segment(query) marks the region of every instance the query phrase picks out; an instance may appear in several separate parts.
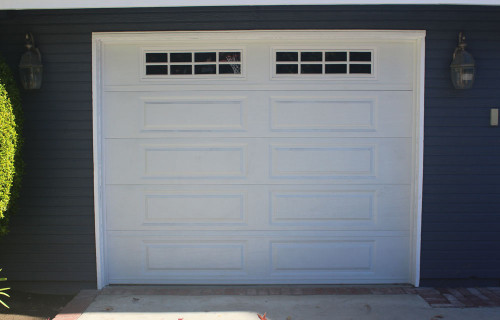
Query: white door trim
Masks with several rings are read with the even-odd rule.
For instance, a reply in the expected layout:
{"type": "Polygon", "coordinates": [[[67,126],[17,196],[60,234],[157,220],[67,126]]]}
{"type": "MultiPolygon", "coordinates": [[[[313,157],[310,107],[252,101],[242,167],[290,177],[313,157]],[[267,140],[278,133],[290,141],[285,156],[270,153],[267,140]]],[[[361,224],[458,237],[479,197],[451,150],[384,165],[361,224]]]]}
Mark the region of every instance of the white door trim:
{"type": "Polygon", "coordinates": [[[412,146],[413,160],[412,166],[413,170],[411,219],[411,253],[410,271],[412,284],[418,287],[420,276],[420,254],[423,172],[424,98],[425,60],[425,31],[353,30],[305,30],[299,31],[293,30],[279,31],[266,30],[262,31],[224,31],[212,32],[208,31],[186,32],[126,32],[92,33],[93,120],[94,182],[94,199],[96,248],[97,285],[100,290],[109,283],[106,272],[105,246],[106,214],[104,181],[105,171],[103,155],[102,100],[102,74],[103,66],[102,45],[108,43],[159,40],[191,39],[195,40],[212,39],[213,41],[225,39],[272,39],[289,38],[292,33],[295,40],[308,39],[362,40],[370,41],[377,40],[402,40],[415,42],[414,81],[414,100],[415,110],[413,122],[414,126],[414,133],[412,146]]]}

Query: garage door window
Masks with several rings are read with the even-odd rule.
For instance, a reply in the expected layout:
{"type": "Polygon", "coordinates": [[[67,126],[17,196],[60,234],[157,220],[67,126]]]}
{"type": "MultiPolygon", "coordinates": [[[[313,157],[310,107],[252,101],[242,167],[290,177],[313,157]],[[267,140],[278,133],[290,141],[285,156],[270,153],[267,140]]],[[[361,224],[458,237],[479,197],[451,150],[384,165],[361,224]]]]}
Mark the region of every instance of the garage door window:
{"type": "Polygon", "coordinates": [[[184,51],[168,52],[145,52],[145,75],[153,77],[170,77],[174,78],[194,76],[219,75],[223,76],[232,75],[241,75],[242,55],[242,51],[207,51],[196,52],[194,51],[188,52],[184,51]]]}
{"type": "Polygon", "coordinates": [[[297,75],[349,76],[352,75],[354,76],[373,75],[373,51],[350,51],[346,50],[340,51],[318,50],[311,51],[307,50],[275,50],[274,68],[276,77],[283,77],[297,75]]]}

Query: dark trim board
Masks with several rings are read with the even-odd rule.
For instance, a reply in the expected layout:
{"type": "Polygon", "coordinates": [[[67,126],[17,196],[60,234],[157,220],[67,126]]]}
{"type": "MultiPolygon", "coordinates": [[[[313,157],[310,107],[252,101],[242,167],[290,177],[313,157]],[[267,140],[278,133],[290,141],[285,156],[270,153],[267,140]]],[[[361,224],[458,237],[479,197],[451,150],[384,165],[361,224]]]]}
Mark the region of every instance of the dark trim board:
{"type": "Polygon", "coordinates": [[[11,235],[1,240],[0,266],[12,281],[96,281],[93,197],[91,38],[92,32],[120,31],[299,29],[393,29],[426,30],[425,129],[421,277],[423,285],[454,279],[480,285],[494,283],[500,279],[500,173],[500,128],[489,127],[489,109],[499,107],[500,95],[500,40],[500,7],[467,6],[272,6],[268,7],[228,7],[3,11],[0,23],[0,52],[15,69],[23,50],[23,33],[33,31],[42,54],[45,69],[43,89],[37,92],[24,92],[26,175],[20,211],[12,220],[11,235]],[[477,79],[473,90],[458,91],[451,88],[448,68],[459,31],[466,31],[468,48],[477,61],[477,79]]]}

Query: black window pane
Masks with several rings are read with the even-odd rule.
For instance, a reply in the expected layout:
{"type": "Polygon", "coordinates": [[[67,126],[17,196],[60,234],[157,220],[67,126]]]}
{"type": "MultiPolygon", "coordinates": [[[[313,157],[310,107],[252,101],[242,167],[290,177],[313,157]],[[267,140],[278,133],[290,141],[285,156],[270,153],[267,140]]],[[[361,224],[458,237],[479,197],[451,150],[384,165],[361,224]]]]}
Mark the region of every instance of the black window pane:
{"type": "Polygon", "coordinates": [[[216,74],[216,65],[196,65],[195,68],[195,74],[216,74]]]}
{"type": "Polygon", "coordinates": [[[318,64],[302,64],[301,67],[301,73],[304,74],[322,74],[322,65],[318,64]]]}
{"type": "Polygon", "coordinates": [[[350,73],[353,74],[371,74],[371,65],[367,64],[351,64],[350,67],[350,73]]]}
{"type": "Polygon", "coordinates": [[[323,56],[322,52],[302,52],[301,55],[301,61],[321,61],[323,60],[323,56]]]}
{"type": "Polygon", "coordinates": [[[347,61],[347,52],[326,52],[325,55],[325,60],[328,61],[347,61]]]}
{"type": "Polygon", "coordinates": [[[350,52],[350,61],[371,61],[371,52],[350,52]]]}
{"type": "Polygon", "coordinates": [[[231,61],[240,62],[241,60],[241,53],[239,52],[219,52],[219,61],[222,62],[227,61],[231,61]]]}
{"type": "Polygon", "coordinates": [[[298,61],[298,52],[277,52],[276,55],[276,61],[298,61]]]}
{"type": "Polygon", "coordinates": [[[146,62],[150,63],[167,62],[168,62],[168,54],[166,53],[146,53],[146,62]]]}
{"type": "Polygon", "coordinates": [[[216,53],[214,52],[204,52],[202,53],[195,53],[195,62],[215,62],[216,60],[216,53]]]}
{"type": "Polygon", "coordinates": [[[325,65],[325,73],[328,74],[346,74],[347,72],[347,65],[343,64],[329,64],[325,65]]]}
{"type": "Polygon", "coordinates": [[[241,74],[241,65],[239,64],[220,64],[219,67],[219,74],[241,74]]]}
{"type": "Polygon", "coordinates": [[[277,65],[276,66],[276,73],[279,74],[298,74],[298,65],[294,64],[279,64],[277,65]]]}
{"type": "Polygon", "coordinates": [[[172,53],[171,52],[170,57],[171,62],[192,62],[192,53],[172,53]]]}
{"type": "Polygon", "coordinates": [[[146,67],[146,75],[167,75],[168,73],[168,66],[160,65],[149,65],[147,66],[146,67]]]}
{"type": "Polygon", "coordinates": [[[188,75],[192,74],[192,66],[190,65],[171,65],[171,75],[188,75]]]}

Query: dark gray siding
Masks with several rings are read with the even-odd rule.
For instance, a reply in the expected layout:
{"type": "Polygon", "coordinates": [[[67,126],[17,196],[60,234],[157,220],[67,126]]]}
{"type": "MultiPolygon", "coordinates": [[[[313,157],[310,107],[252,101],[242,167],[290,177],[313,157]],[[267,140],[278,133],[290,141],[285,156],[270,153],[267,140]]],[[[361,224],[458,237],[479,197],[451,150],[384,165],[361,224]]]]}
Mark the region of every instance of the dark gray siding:
{"type": "Polygon", "coordinates": [[[26,169],[21,211],[12,221],[12,233],[1,242],[0,264],[11,280],[78,281],[96,283],[93,202],[91,96],[91,32],[161,30],[294,29],[412,29],[427,30],[426,52],[425,133],[422,268],[423,283],[435,283],[444,279],[474,279],[476,284],[499,284],[500,272],[500,128],[489,128],[489,107],[500,107],[500,8],[472,6],[290,6],[286,7],[251,7],[132,9],[17,11],[0,12],[0,51],[12,66],[16,66],[23,51],[23,36],[26,31],[33,32],[43,56],[45,72],[43,90],[23,94],[26,117],[25,147],[26,169]],[[474,89],[467,91],[452,90],[449,78],[449,62],[460,30],[466,31],[470,51],[477,60],[477,79],[474,89]]]}

